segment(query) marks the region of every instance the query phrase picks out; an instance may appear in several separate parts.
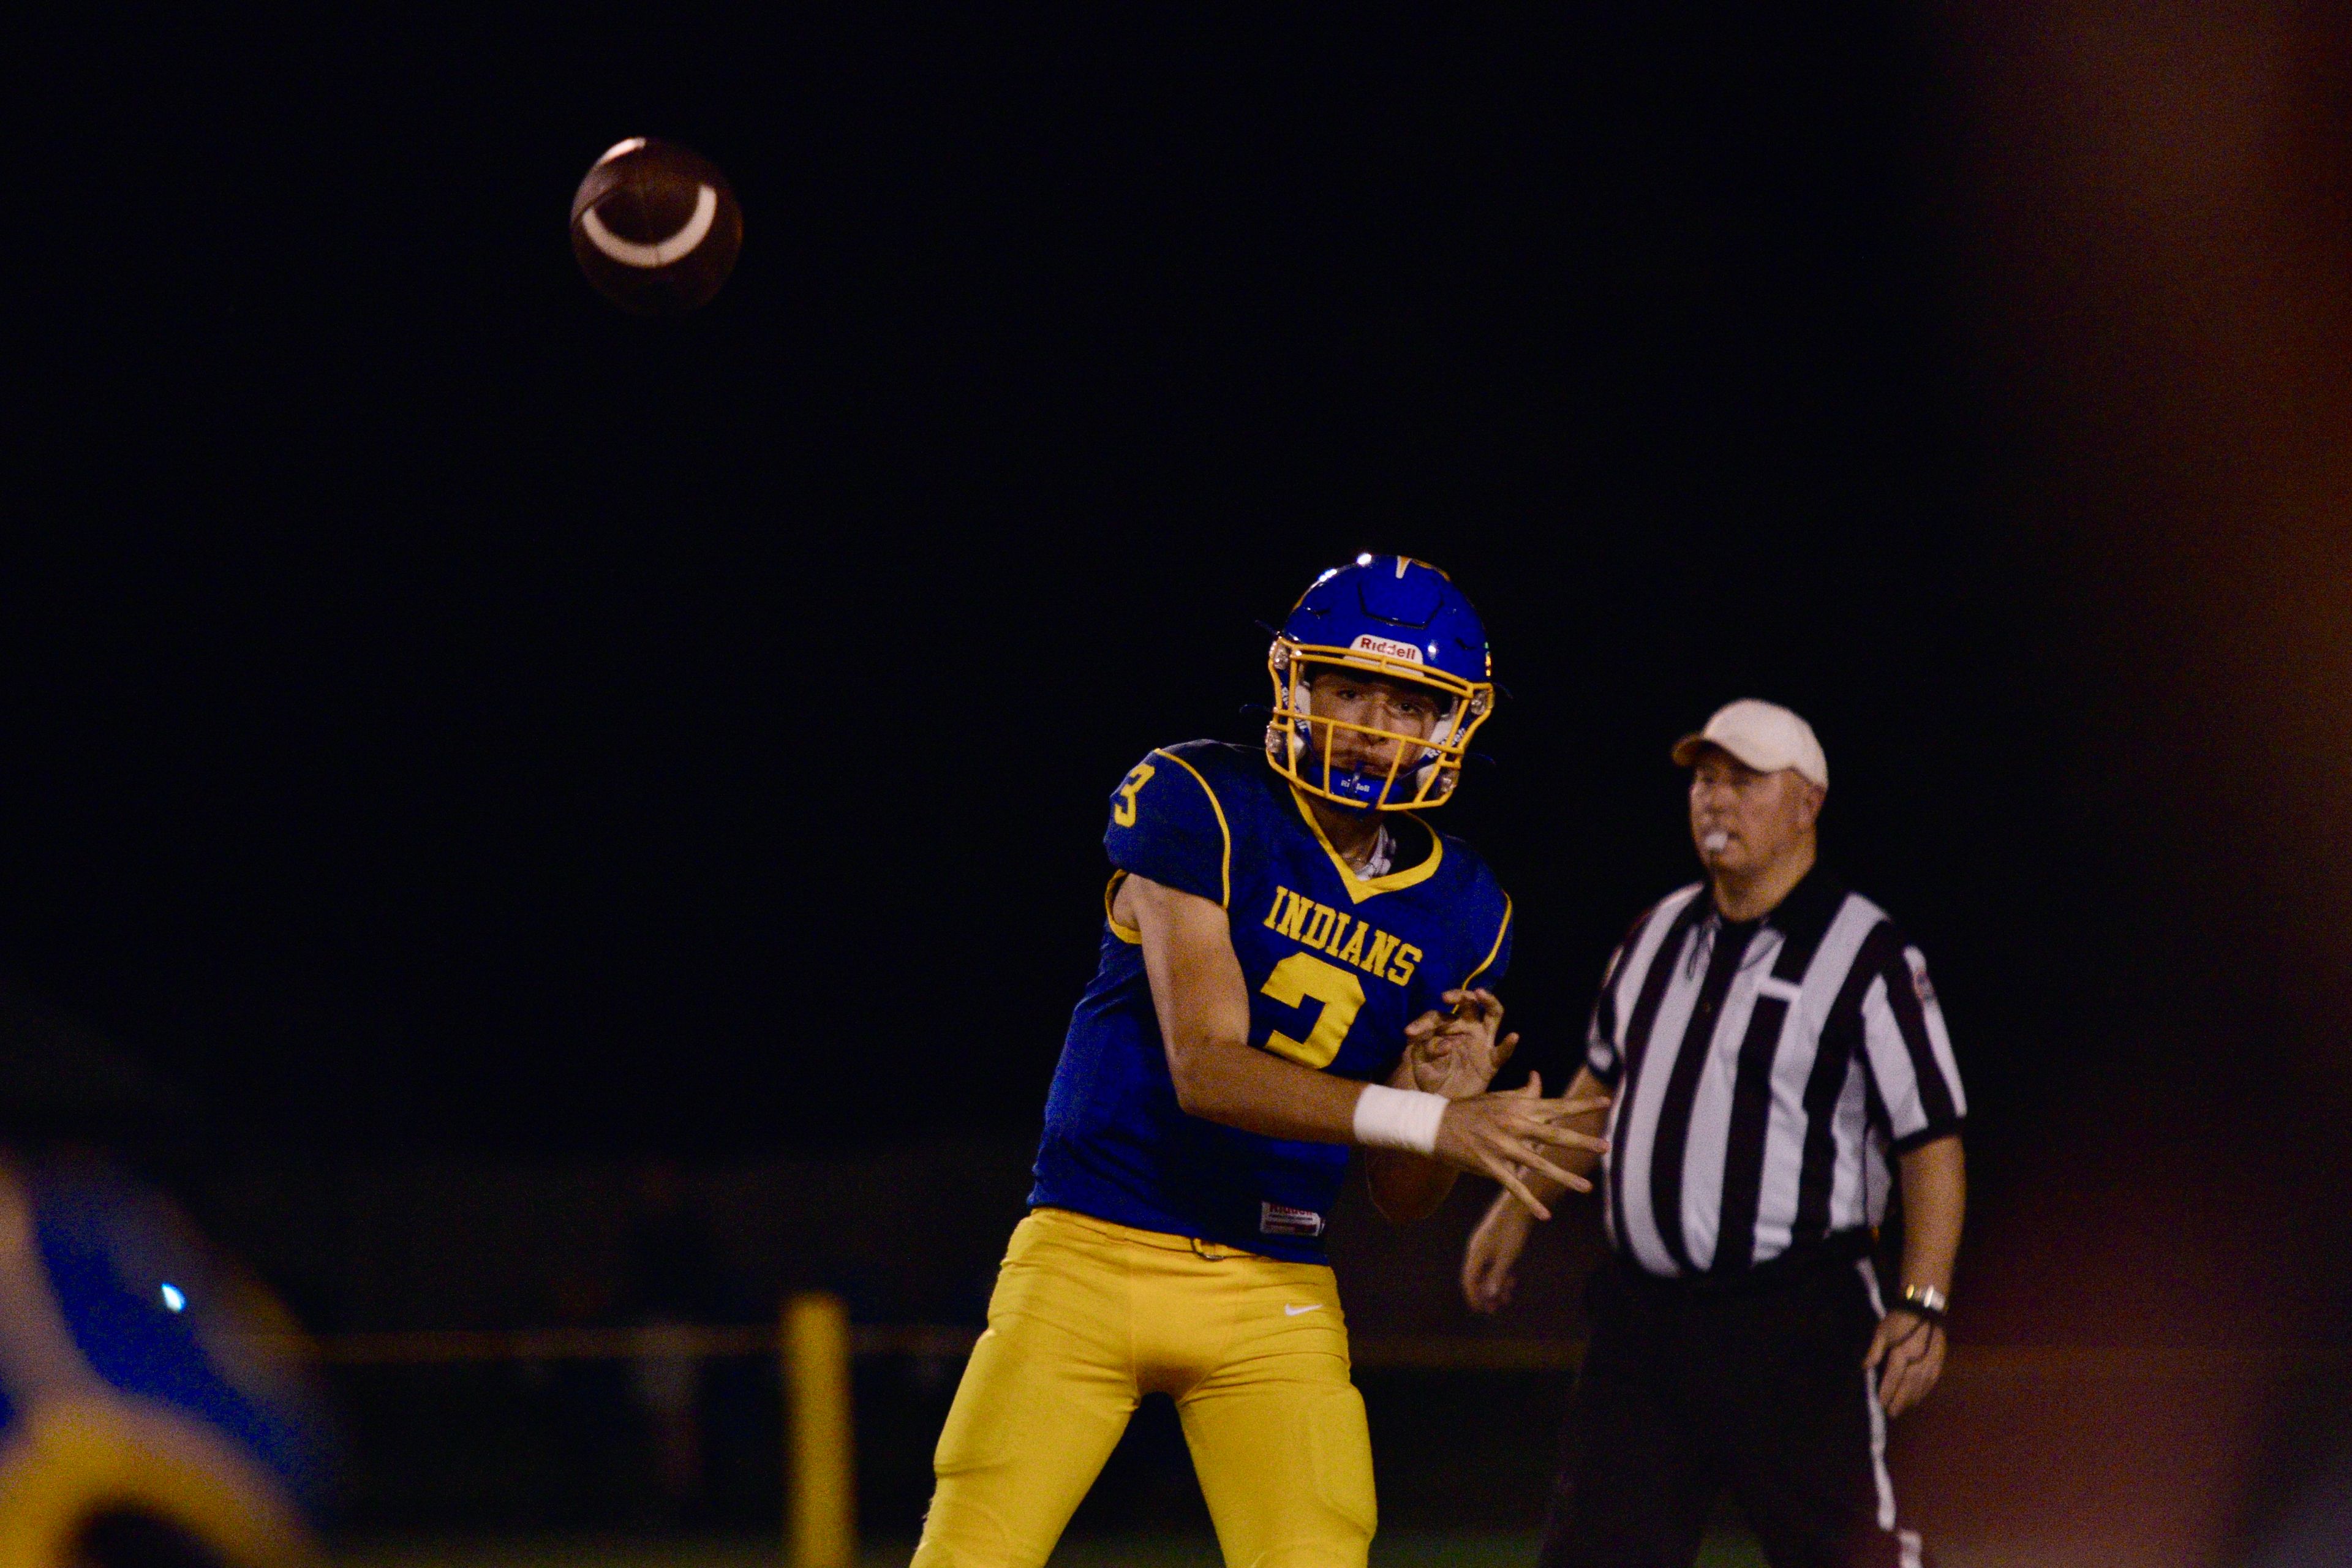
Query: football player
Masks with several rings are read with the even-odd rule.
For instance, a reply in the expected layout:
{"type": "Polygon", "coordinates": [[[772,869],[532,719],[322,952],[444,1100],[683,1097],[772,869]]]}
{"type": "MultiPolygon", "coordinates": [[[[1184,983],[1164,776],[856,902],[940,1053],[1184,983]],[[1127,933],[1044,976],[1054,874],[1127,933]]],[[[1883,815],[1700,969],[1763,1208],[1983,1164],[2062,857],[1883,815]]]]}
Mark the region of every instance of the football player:
{"type": "Polygon", "coordinates": [[[937,1488],[914,1562],[921,1568],[1043,1564],[1146,1392],[1173,1396],[1226,1562],[1271,1568],[1363,1565],[1376,1521],[1368,1433],[1322,1237],[1353,1144],[1366,1145],[1372,1197],[1391,1217],[1417,1217],[1441,1202],[1460,1170],[1488,1174],[1540,1214],[1521,1171],[1582,1189],[1548,1153],[1601,1144],[1563,1124],[1607,1105],[1486,1090],[1517,1037],[1496,1037],[1503,1009],[1491,990],[1509,961],[1511,904],[1475,853],[1415,815],[1451,796],[1467,746],[1495,699],[1486,638],[1470,602],[1438,569],[1406,557],[1364,556],[1319,576],[1290,612],[1268,655],[1276,708],[1261,750],[1200,741],[1151,752],[1112,792],[1100,968],[1076,1007],[1050,1091],[1029,1215],[1016,1229],[935,1457],[937,1488]]]}

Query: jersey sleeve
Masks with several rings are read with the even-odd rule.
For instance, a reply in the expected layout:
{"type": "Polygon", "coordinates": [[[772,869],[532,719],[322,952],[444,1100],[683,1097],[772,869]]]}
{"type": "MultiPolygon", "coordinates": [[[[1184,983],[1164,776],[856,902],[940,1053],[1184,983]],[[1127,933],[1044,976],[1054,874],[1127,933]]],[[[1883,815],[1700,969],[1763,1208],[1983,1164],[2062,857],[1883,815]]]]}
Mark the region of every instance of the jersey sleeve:
{"type": "MultiPolygon", "coordinates": [[[[1510,900],[1497,889],[1499,909],[1492,925],[1492,940],[1483,947],[1483,955],[1462,983],[1463,988],[1493,989],[1500,984],[1508,970],[1513,952],[1513,909],[1510,900]]],[[[1486,934],[1483,930],[1471,932],[1473,951],[1480,950],[1477,939],[1486,934]]]]}
{"type": "Polygon", "coordinates": [[[1966,1102],[1948,1033],[1920,950],[1898,941],[1885,943],[1886,957],[1864,991],[1862,1007],[1864,1055],[1879,1104],[1883,1107],[1894,1152],[1900,1153],[1958,1131],[1966,1117],[1966,1102]]]}
{"type": "Polygon", "coordinates": [[[1621,1000],[1627,961],[1658,910],[1655,905],[1637,918],[1608,960],[1587,1031],[1584,1064],[1598,1081],[1613,1090],[1622,1071],[1622,1035],[1625,1009],[1621,1000]]]}
{"type": "Polygon", "coordinates": [[[1603,981],[1588,1025],[1584,1064],[1597,1080],[1613,1089],[1622,1072],[1621,1020],[1616,1002],[1616,981],[1626,954],[1626,946],[1622,944],[1612,953],[1604,971],[1603,981]]]}
{"type": "Polygon", "coordinates": [[[1121,870],[1228,906],[1231,895],[1231,832],[1222,806],[1207,777],[1184,758],[1165,750],[1153,752],[1131,769],[1112,794],[1104,846],[1113,865],[1121,870]]]}

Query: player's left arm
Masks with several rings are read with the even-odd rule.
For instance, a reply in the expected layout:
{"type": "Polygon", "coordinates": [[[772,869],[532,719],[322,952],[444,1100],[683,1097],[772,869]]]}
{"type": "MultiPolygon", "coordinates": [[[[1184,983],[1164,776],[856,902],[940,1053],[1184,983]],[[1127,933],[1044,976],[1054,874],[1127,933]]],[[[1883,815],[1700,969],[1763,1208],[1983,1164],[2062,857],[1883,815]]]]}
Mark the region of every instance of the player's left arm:
{"type": "MultiPolygon", "coordinates": [[[[1499,1036],[1504,1006],[1491,991],[1455,989],[1443,994],[1448,1011],[1428,1010],[1405,1027],[1405,1051],[1388,1081],[1391,1087],[1441,1094],[1457,1100],[1483,1093],[1516,1047],[1518,1035],[1499,1036]]],[[[1454,1184],[1458,1172],[1435,1161],[1400,1150],[1375,1148],[1365,1151],[1367,1183],[1375,1207],[1391,1221],[1405,1223],[1425,1217],[1442,1205],[1454,1184]]]]}

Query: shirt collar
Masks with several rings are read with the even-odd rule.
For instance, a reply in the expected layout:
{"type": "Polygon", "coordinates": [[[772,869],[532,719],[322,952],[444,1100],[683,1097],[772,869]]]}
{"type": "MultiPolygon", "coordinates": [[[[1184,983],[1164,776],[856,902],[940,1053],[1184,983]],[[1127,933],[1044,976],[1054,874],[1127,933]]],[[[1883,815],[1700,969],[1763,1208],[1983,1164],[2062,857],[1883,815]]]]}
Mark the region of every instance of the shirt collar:
{"type": "Polygon", "coordinates": [[[1749,931],[1769,927],[1786,933],[1790,928],[1817,922],[1823,925],[1848,891],[1841,879],[1818,858],[1807,873],[1775,906],[1752,921],[1738,923],[1727,919],[1714,900],[1711,887],[1702,891],[1706,921],[1725,928],[1749,931]]]}

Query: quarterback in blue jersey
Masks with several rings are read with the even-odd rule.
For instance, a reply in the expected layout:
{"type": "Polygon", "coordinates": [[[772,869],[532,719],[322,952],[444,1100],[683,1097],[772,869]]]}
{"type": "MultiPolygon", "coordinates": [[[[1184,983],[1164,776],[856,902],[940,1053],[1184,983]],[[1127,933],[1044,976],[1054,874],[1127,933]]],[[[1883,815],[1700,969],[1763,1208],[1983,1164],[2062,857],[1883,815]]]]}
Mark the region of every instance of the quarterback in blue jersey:
{"type": "Polygon", "coordinates": [[[1428,828],[1415,813],[1446,800],[1495,696],[1486,636],[1467,599],[1438,569],[1405,557],[1366,556],[1317,578],[1286,620],[1268,655],[1276,703],[1262,751],[1201,741],[1153,751],[1112,792],[1106,844],[1112,863],[1098,971],[1076,1009],[1048,1100],[1029,1215],[1014,1232],[977,1347],[941,1436],[918,1568],[1041,1565],[1146,1392],[1173,1395],[1226,1562],[1239,1568],[1361,1568],[1376,1521],[1368,1436],[1323,1237],[1352,1144],[1364,1145],[1373,1200],[1392,1218],[1433,1210],[1462,1170],[1490,1175],[1542,1214],[1521,1173],[1583,1189],[1550,1155],[1600,1145],[1570,1123],[1605,1107],[1606,1100],[1543,1100],[1539,1083],[1499,1095],[1486,1088],[1513,1045],[1493,991],[1510,958],[1511,903],[1468,846],[1428,828]]]}

